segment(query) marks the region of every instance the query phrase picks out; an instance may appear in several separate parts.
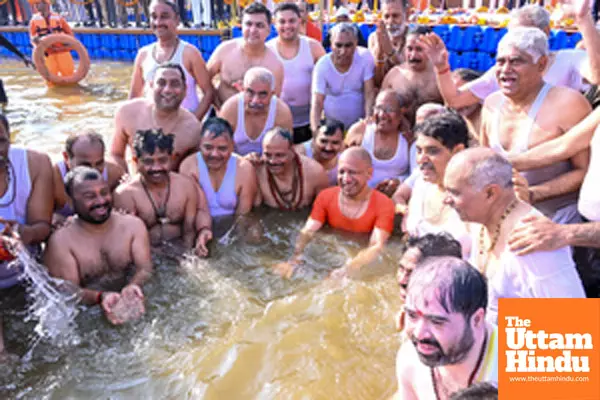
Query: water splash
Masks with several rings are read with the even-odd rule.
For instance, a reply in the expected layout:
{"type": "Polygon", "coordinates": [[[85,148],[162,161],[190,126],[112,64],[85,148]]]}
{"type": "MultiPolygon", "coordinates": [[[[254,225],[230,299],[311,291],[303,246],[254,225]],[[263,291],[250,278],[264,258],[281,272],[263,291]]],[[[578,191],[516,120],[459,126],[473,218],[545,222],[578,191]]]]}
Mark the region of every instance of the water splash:
{"type": "Polygon", "coordinates": [[[79,290],[75,285],[67,281],[51,277],[44,266],[37,262],[32,255],[21,242],[15,239],[10,239],[11,250],[16,257],[8,266],[22,269],[21,279],[25,284],[29,300],[25,321],[35,321],[34,333],[38,336],[23,359],[29,359],[36,345],[42,341],[57,347],[67,347],[78,345],[81,341],[76,331],[76,324],[75,320],[79,312],[78,305],[80,301],[79,290]]]}

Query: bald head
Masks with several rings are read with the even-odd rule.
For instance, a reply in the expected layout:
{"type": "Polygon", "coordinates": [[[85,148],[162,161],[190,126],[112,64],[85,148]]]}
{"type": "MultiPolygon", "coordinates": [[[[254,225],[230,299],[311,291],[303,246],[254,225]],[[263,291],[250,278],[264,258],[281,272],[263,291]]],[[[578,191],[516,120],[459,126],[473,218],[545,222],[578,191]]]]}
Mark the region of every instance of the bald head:
{"type": "Polygon", "coordinates": [[[360,162],[365,164],[367,168],[372,168],[372,160],[370,155],[364,148],[360,147],[352,147],[347,149],[342,153],[340,157],[340,161],[343,160],[353,164],[357,162],[360,162]]]}
{"type": "Polygon", "coordinates": [[[449,162],[446,171],[447,175],[451,174],[462,173],[468,183],[479,190],[491,184],[496,184],[504,188],[512,190],[512,166],[507,160],[489,148],[481,147],[467,149],[456,154],[449,162]]]}
{"type": "Polygon", "coordinates": [[[256,82],[266,83],[270,88],[271,91],[275,90],[275,77],[271,71],[263,67],[255,67],[248,69],[244,76],[244,87],[247,88],[256,82]]]}

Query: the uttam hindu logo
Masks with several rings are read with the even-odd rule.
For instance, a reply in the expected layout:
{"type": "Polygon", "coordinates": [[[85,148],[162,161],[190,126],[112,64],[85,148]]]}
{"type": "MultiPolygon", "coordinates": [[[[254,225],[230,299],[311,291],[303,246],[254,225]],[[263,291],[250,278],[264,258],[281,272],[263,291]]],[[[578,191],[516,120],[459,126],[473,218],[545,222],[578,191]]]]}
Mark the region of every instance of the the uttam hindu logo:
{"type": "Polygon", "coordinates": [[[499,299],[499,395],[501,399],[585,400],[600,400],[600,299],[499,299]]]}
{"type": "Polygon", "coordinates": [[[505,351],[507,365],[506,372],[590,372],[589,356],[573,356],[571,350],[593,350],[592,334],[570,333],[565,334],[557,333],[547,333],[543,330],[534,331],[531,326],[531,319],[522,319],[517,316],[505,316],[507,326],[505,330],[506,336],[506,343],[509,349],[505,351]],[[537,349],[544,350],[562,350],[562,355],[556,357],[550,356],[541,356],[536,354],[537,349]]]}

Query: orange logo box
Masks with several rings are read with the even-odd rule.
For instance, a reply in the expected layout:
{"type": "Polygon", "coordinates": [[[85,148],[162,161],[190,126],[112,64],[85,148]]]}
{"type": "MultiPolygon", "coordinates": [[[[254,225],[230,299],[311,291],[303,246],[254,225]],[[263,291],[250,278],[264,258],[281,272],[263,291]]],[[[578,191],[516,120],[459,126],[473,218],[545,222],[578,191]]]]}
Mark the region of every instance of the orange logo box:
{"type": "Polygon", "coordinates": [[[600,400],[600,299],[575,299],[507,298],[499,300],[499,316],[498,320],[499,342],[498,356],[499,362],[499,400],[600,400]]]}

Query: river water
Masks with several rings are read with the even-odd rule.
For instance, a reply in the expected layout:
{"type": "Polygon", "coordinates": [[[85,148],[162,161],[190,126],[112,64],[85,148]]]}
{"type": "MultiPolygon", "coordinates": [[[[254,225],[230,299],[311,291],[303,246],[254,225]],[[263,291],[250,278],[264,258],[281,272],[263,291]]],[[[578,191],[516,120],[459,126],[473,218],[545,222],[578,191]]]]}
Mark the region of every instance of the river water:
{"type": "MultiPolygon", "coordinates": [[[[399,238],[393,238],[384,255],[372,266],[373,274],[361,280],[330,281],[326,275],[365,245],[366,237],[350,237],[326,230],[307,247],[307,267],[295,278],[287,282],[270,272],[270,267],[289,257],[297,233],[308,213],[284,213],[260,210],[256,212],[265,230],[260,241],[249,243],[233,234],[211,244],[211,258],[204,260],[184,256],[173,248],[164,248],[154,256],[156,273],[144,289],[147,299],[147,312],[140,322],[114,328],[103,318],[98,307],[83,308],[77,319],[78,344],[59,349],[44,343],[37,345],[27,361],[5,363],[0,370],[0,398],[73,399],[386,399],[395,391],[395,356],[400,342],[394,327],[394,317],[401,306],[393,273],[402,248],[399,238]]],[[[112,134],[114,112],[118,103],[126,99],[132,65],[114,62],[95,62],[82,87],[49,89],[35,73],[12,61],[1,60],[0,71],[9,99],[7,113],[12,125],[13,143],[48,152],[54,158],[59,157],[64,141],[70,133],[93,127],[108,140],[112,134]]],[[[17,312],[6,320],[6,343],[15,354],[24,355],[36,338],[23,312],[17,312]]]]}

